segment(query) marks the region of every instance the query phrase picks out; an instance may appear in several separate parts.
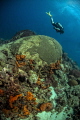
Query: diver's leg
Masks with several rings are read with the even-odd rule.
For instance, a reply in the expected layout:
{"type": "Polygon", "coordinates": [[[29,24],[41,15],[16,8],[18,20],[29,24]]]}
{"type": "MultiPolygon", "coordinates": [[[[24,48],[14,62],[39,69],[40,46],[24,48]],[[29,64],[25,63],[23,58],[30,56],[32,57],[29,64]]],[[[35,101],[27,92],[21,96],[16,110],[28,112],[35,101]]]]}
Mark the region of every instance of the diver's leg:
{"type": "Polygon", "coordinates": [[[52,17],[50,17],[52,25],[53,23],[54,25],[54,21],[52,17]]]}

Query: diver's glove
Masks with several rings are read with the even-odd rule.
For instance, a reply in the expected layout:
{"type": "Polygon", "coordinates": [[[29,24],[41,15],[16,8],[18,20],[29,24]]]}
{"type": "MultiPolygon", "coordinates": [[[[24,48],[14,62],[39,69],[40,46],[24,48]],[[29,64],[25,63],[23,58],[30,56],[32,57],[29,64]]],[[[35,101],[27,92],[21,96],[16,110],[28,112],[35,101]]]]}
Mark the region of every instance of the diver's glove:
{"type": "Polygon", "coordinates": [[[51,17],[52,17],[51,13],[49,12],[51,11],[45,13],[47,14],[51,17]]]}

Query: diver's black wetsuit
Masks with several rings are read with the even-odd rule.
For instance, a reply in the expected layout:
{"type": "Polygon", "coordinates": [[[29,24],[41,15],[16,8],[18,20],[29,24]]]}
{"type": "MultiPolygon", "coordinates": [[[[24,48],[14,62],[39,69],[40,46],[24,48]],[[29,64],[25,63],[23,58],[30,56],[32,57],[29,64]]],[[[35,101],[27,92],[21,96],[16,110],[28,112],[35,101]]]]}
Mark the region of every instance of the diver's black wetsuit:
{"type": "Polygon", "coordinates": [[[54,28],[58,33],[59,31],[61,35],[62,34],[64,33],[64,29],[61,24],[57,22],[57,23],[54,22],[52,16],[51,18],[51,22],[54,27],[54,28]]]}

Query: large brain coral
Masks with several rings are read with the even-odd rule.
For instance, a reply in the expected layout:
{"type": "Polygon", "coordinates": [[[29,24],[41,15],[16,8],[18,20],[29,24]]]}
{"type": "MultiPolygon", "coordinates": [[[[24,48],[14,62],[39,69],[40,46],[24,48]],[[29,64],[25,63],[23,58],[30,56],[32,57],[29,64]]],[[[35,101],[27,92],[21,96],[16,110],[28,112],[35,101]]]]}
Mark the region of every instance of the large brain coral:
{"type": "Polygon", "coordinates": [[[27,57],[24,59],[31,59],[35,61],[37,67],[38,66],[42,66],[46,63],[48,64],[52,63],[56,63],[59,59],[60,61],[60,59],[62,55],[62,48],[58,41],[53,38],[47,36],[41,35],[32,35],[34,36],[30,36],[19,38],[15,41],[10,42],[10,44],[6,44],[6,52],[7,50],[9,54],[10,53],[10,57],[12,53],[12,55],[24,55],[27,57]],[[10,52],[9,51],[10,48],[10,52]]]}
{"type": "Polygon", "coordinates": [[[41,58],[48,63],[55,62],[60,59],[60,58],[62,55],[62,48],[60,44],[58,43],[59,42],[54,39],[47,36],[39,36],[41,37],[41,41],[39,47],[38,48],[38,52],[41,58]]]}
{"type": "Polygon", "coordinates": [[[23,50],[30,53],[31,56],[34,56],[34,59],[37,54],[40,60],[41,59],[43,61],[47,62],[48,64],[53,63],[54,63],[61,58],[62,54],[62,48],[58,41],[50,37],[42,35],[33,35],[35,36],[31,36],[23,38],[24,39],[22,44],[19,50],[19,52],[23,51],[23,50]]]}

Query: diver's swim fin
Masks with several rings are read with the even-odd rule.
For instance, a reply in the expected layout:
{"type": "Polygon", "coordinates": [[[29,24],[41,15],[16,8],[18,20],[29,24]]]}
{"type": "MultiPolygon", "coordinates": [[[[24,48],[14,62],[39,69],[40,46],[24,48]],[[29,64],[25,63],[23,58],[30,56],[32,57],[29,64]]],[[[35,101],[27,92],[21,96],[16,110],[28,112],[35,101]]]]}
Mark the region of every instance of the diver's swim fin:
{"type": "Polygon", "coordinates": [[[49,12],[51,11],[45,13],[47,14],[51,17],[52,17],[51,13],[49,12]]]}

